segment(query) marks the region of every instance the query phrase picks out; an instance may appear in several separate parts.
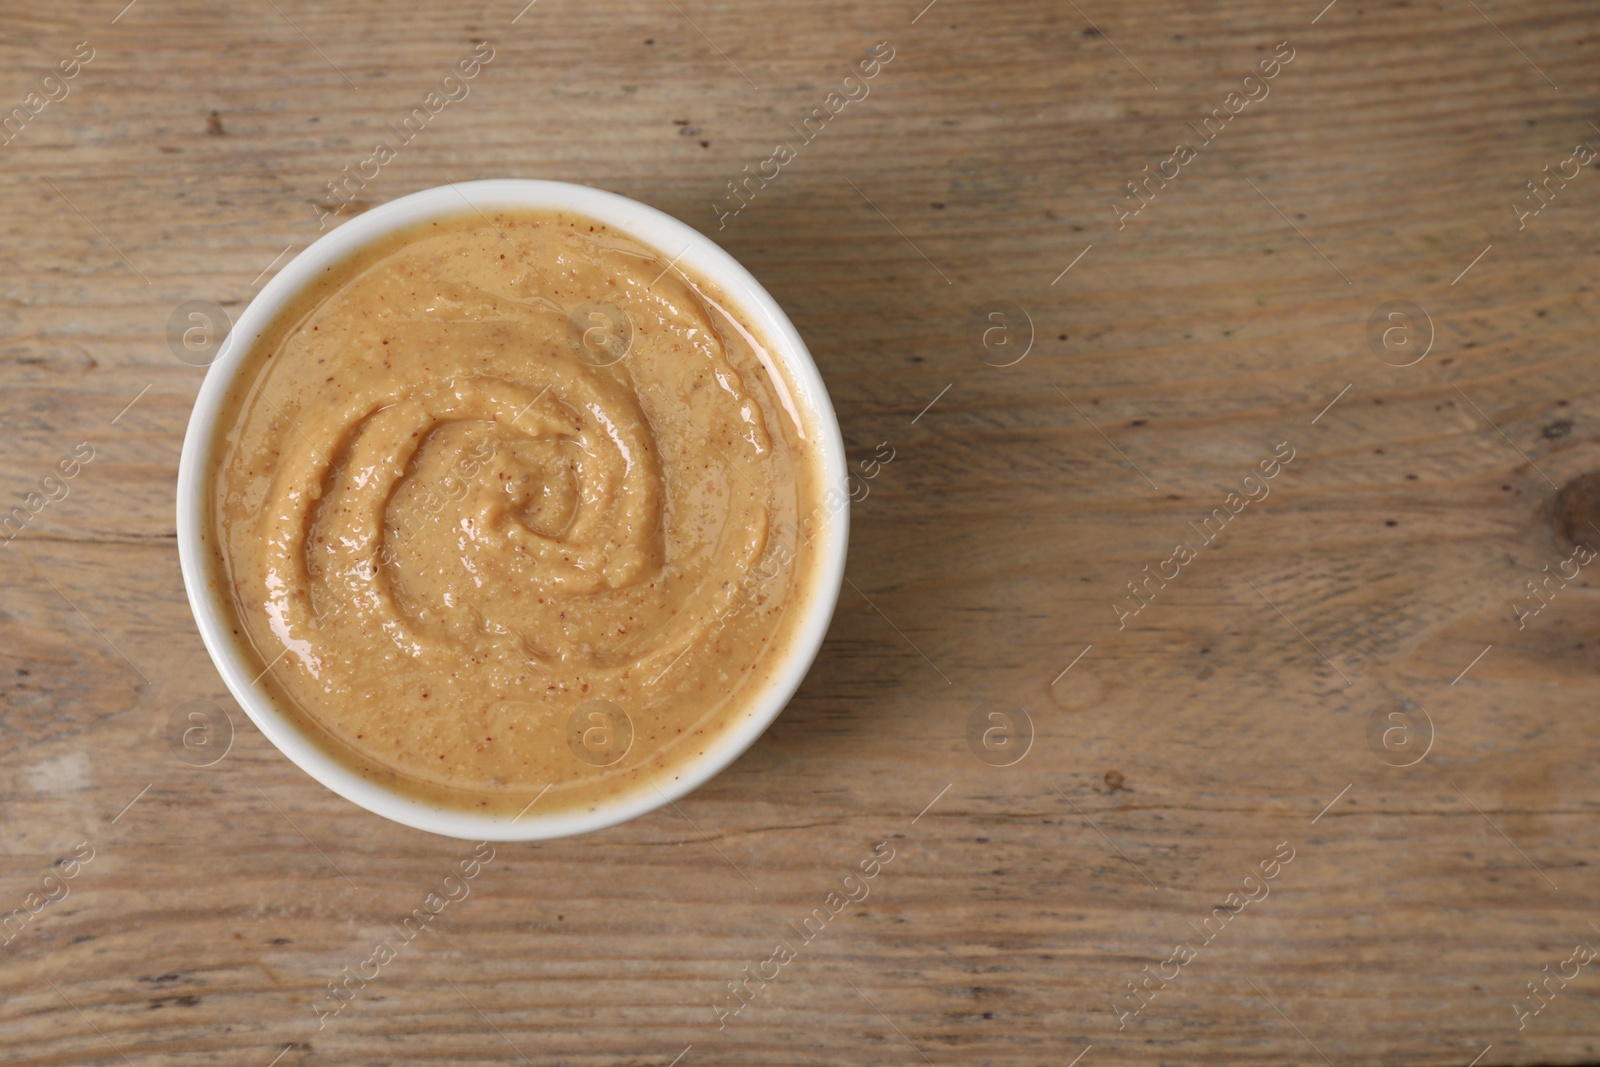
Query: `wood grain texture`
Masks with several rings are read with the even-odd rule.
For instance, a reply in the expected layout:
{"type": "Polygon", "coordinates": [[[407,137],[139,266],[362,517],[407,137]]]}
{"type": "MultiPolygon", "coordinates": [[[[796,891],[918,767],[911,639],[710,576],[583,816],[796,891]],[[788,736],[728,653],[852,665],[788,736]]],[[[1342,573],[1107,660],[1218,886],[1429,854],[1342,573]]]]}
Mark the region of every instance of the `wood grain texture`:
{"type": "Polygon", "coordinates": [[[0,513],[18,504],[81,441],[95,457],[0,553],[0,915],[20,907],[80,841],[94,853],[0,952],[0,1058],[14,1065],[625,1064],[1144,1064],[1570,1064],[1600,1062],[1600,976],[1586,966],[1521,1027],[1513,1003],[1584,940],[1600,947],[1597,582],[1587,566],[1520,627],[1512,606],[1574,550],[1566,531],[1599,515],[1594,492],[1556,492],[1600,467],[1600,363],[1595,359],[1598,175],[1586,165],[1520,230],[1512,204],[1583,142],[1598,146],[1595,9],[1581,0],[1186,2],[713,3],[708,0],[395,5],[101,0],[2,8],[0,108],[16,107],[83,40],[95,57],[0,153],[0,513]],[[168,349],[167,316],[186,299],[241,309],[275,257],[313,241],[333,182],[481,39],[497,57],[344,212],[448,181],[509,175],[586,182],[639,198],[714,234],[788,309],[825,373],[855,462],[895,449],[854,512],[849,580],[827,643],[799,696],[750,754],[678,806],[580,840],[500,846],[477,880],[324,1026],[314,1008],[472,849],[369,817],[289,765],[233,705],[198,640],[178,574],[172,503],[180,439],[202,375],[168,349]],[[722,230],[714,206],[881,40],[896,58],[722,230]],[[1285,40],[1295,58],[1124,227],[1113,207],[1285,40]],[[1122,627],[1114,606],[1283,442],[1296,457],[1122,627]],[[995,768],[968,747],[969,719],[991,701],[1024,708],[1036,736],[1020,763],[995,768]],[[197,699],[231,713],[232,748],[212,767],[189,767],[168,734],[174,711],[197,699]],[[809,944],[794,929],[883,840],[896,858],[809,944]],[[1415,366],[1369,347],[1368,318],[1392,300],[1417,305],[1415,366]],[[1197,929],[1283,841],[1295,857],[1208,945],[1197,929]],[[798,953],[723,1029],[713,1007],[782,940],[798,953]],[[1134,1017],[1127,989],[1189,941],[1202,946],[1134,1017]],[[982,333],[1007,308],[1011,334],[982,333]]]}

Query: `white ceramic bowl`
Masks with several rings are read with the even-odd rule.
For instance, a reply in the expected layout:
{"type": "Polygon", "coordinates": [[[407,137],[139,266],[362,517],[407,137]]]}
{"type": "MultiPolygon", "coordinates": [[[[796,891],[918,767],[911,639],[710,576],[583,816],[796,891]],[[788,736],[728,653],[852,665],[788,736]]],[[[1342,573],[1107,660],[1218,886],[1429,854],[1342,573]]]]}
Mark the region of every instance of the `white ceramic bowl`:
{"type": "Polygon", "coordinates": [[[634,818],[690,793],[730,764],[764,732],[799,686],[823,642],[843,581],[848,533],[847,466],[841,434],[824,383],[802,339],[782,309],[750,273],[709,238],[665,213],[615,194],[566,183],[530,180],[486,180],[443,186],[414,193],[359,215],[314,242],[286,265],[241,314],[203,382],[186,432],[177,483],[177,532],[182,575],[203,641],[231,693],[256,725],[291,761],[335,793],[381,816],[427,832],[474,840],[536,840],[592,831],[634,818]],[[243,656],[228,632],[227,609],[211,585],[200,533],[206,512],[204,489],[220,408],[253,343],[291,299],[326,268],[387,235],[420,222],[470,213],[474,207],[566,210],[607,223],[680,265],[688,274],[715,282],[732,301],[741,320],[755,328],[786,368],[815,433],[823,491],[836,490],[843,500],[810,543],[816,554],[815,580],[788,656],[741,724],[722,735],[673,782],[646,785],[591,812],[541,814],[536,805],[520,818],[441,808],[373,783],[336,760],[308,738],[254,683],[261,667],[243,656]]]}

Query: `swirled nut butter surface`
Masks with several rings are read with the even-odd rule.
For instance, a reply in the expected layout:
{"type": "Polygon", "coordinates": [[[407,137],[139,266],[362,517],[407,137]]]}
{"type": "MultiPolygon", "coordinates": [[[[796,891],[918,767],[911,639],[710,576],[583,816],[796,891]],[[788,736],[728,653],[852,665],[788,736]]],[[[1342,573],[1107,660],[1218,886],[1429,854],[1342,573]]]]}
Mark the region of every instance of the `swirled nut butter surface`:
{"type": "Polygon", "coordinates": [[[549,787],[538,811],[592,809],[620,795],[667,783],[747,715],[782,659],[811,593],[815,534],[844,500],[821,492],[808,418],[785,371],[721,292],[671,265],[671,258],[593,220],[555,213],[509,210],[422,223],[327,269],[252,344],[219,423],[209,495],[213,579],[234,631],[260,668],[268,694],[319,746],[370,780],[445,807],[517,812],[549,787]]]}

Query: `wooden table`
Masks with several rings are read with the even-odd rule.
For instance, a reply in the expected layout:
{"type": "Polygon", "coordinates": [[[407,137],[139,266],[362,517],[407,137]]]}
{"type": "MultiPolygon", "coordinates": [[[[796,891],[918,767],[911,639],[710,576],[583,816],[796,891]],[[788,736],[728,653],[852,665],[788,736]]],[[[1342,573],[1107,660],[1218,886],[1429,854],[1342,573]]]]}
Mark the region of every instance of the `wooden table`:
{"type": "Polygon", "coordinates": [[[1573,147],[1599,144],[1594,7],[1579,0],[1289,3],[711,3],[706,0],[349,6],[98,1],[6,7],[0,108],[22,107],[0,148],[0,504],[43,503],[0,552],[0,913],[23,910],[0,954],[0,1059],[16,1065],[614,1064],[1565,1064],[1600,1061],[1600,976],[1573,946],[1600,945],[1600,787],[1595,780],[1600,595],[1580,541],[1600,546],[1600,361],[1595,360],[1598,174],[1573,147]],[[854,463],[892,448],[854,512],[849,580],[827,643],[802,692],[750,754],[676,807],[582,839],[497,847],[472,889],[330,1017],[328,985],[362,964],[473,847],[393,826],[335,797],[282,758],[232,703],[198,640],[178,574],[172,502],[179,444],[203,371],[174,357],[168,318],[188,300],[239,311],[269,274],[318,235],[336,183],[481,40],[495,57],[378,175],[345,193],[341,218],[421,187],[495,175],[588,182],[650,202],[717,236],[788,308],[827,377],[854,463]],[[881,841],[894,859],[809,942],[797,929],[881,841]],[[718,229],[728,186],[786,143],[794,159],[718,229]],[[879,41],[894,57],[834,115],[827,98],[879,41]],[[174,739],[194,709],[212,715],[205,759],[174,739]],[[829,119],[809,143],[794,128],[819,107],[829,119]]]}

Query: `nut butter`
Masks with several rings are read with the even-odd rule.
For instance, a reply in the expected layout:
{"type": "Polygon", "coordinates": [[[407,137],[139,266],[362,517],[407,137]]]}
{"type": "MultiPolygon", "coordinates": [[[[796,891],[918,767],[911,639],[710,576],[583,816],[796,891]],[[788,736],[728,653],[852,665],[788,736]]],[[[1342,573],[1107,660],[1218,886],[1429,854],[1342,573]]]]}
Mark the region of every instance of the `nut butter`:
{"type": "Polygon", "coordinates": [[[592,809],[617,796],[667,782],[748,712],[794,634],[816,568],[809,537],[842,503],[820,493],[809,428],[789,377],[723,294],[611,226],[562,212],[464,210],[462,216],[414,225],[329,268],[254,339],[218,422],[205,538],[224,614],[276,705],[325,751],[369,779],[437,805],[493,811],[592,809]]]}

